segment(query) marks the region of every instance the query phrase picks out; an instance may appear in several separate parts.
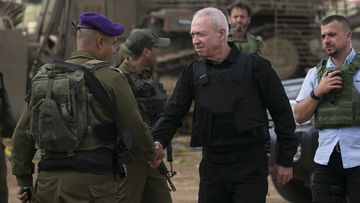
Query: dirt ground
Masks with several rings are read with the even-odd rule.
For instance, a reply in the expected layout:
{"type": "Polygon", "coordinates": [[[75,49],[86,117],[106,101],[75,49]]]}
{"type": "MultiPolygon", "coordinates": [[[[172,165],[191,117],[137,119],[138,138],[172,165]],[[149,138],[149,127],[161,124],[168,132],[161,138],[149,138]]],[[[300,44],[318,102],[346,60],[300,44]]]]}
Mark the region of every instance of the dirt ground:
{"type": "MultiPolygon", "coordinates": [[[[197,196],[199,181],[198,172],[199,164],[201,157],[201,150],[199,149],[189,148],[189,136],[175,136],[173,143],[173,147],[174,161],[173,165],[174,169],[177,173],[177,175],[171,179],[176,187],[176,192],[172,192],[173,203],[197,203],[197,196]]],[[[16,184],[14,176],[11,175],[10,165],[8,162],[8,175],[7,177],[9,189],[9,203],[15,203],[19,202],[16,198],[16,184]]],[[[276,191],[269,177],[269,189],[267,199],[267,203],[287,203],[288,201],[284,200],[276,191]]]]}

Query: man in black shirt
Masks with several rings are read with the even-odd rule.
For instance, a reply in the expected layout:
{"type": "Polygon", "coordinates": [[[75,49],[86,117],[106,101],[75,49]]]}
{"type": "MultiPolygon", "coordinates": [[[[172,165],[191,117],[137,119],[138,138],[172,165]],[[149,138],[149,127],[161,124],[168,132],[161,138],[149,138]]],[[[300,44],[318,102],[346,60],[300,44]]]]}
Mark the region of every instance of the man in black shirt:
{"type": "Polygon", "coordinates": [[[152,130],[155,140],[159,141],[165,147],[169,144],[181,122],[182,118],[186,115],[194,99],[195,105],[192,134],[190,146],[195,147],[203,147],[203,155],[200,166],[200,178],[199,203],[265,202],[267,191],[267,158],[265,150],[265,142],[269,139],[268,130],[268,123],[266,109],[268,109],[274,121],[279,144],[279,154],[275,168],[277,184],[282,185],[292,179],[292,159],[297,147],[297,139],[294,134],[295,126],[291,108],[281,82],[268,61],[254,54],[242,53],[232,44],[227,44],[228,28],[226,18],[222,12],[215,8],[205,8],[196,12],[193,17],[190,33],[194,47],[201,59],[184,69],[178,80],[172,96],[165,106],[164,112],[152,130]]]}

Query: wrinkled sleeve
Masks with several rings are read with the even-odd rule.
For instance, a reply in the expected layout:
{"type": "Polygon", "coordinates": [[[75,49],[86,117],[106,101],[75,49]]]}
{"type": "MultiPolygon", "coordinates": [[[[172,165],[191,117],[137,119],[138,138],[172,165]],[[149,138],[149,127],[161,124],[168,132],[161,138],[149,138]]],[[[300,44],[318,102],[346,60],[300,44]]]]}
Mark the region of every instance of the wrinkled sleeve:
{"type": "Polygon", "coordinates": [[[294,133],[296,127],[295,122],[293,116],[292,109],[284,89],[280,80],[275,72],[272,68],[270,62],[258,56],[254,56],[252,61],[253,63],[253,77],[254,77],[258,87],[259,87],[260,95],[266,107],[270,113],[275,125],[275,132],[277,136],[277,141],[279,148],[279,152],[277,158],[277,164],[288,167],[292,165],[293,161],[293,157],[296,152],[298,144],[298,140],[294,133]]]}
{"type": "Polygon", "coordinates": [[[137,159],[143,159],[149,161],[155,159],[155,153],[154,140],[146,124],[142,119],[136,101],[129,85],[126,78],[123,74],[117,73],[117,75],[110,85],[111,86],[111,90],[110,94],[113,96],[116,110],[117,112],[116,125],[118,133],[122,140],[124,130],[129,130],[130,134],[132,137],[132,146],[131,150],[132,158],[137,159]]]}
{"type": "Polygon", "coordinates": [[[152,129],[152,133],[155,140],[159,141],[165,148],[171,141],[175,135],[176,131],[182,124],[182,120],[188,112],[194,97],[194,86],[193,82],[192,65],[182,71],[179,77],[175,87],[172,95],[165,105],[164,110],[161,116],[152,129]]]}
{"type": "Polygon", "coordinates": [[[12,168],[13,175],[15,175],[19,186],[28,186],[32,185],[32,175],[34,168],[32,161],[35,153],[36,152],[35,145],[33,138],[28,134],[29,126],[29,116],[30,114],[26,104],[25,107],[21,115],[16,127],[11,141],[13,149],[12,150],[11,160],[12,168]]]}

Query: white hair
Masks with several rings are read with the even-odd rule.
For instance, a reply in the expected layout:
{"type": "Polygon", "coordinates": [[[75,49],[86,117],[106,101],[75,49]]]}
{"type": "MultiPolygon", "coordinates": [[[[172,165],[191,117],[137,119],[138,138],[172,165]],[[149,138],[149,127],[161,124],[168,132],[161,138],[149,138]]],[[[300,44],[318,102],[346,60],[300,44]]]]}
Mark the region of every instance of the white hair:
{"type": "Polygon", "coordinates": [[[229,29],[228,22],[226,17],[222,11],[216,8],[212,7],[207,7],[197,11],[193,16],[193,20],[195,17],[206,16],[214,26],[214,29],[217,30],[222,28],[225,29],[225,34],[226,40],[229,33],[229,29]]]}

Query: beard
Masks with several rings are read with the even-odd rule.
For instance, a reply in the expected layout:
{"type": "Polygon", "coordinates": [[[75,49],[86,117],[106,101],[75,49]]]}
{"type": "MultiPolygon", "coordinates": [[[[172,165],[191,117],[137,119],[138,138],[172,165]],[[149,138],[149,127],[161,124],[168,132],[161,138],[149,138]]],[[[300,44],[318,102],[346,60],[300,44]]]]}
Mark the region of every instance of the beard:
{"type": "Polygon", "coordinates": [[[231,29],[232,32],[243,33],[245,33],[247,30],[248,26],[234,25],[236,26],[232,26],[231,29]]]}

